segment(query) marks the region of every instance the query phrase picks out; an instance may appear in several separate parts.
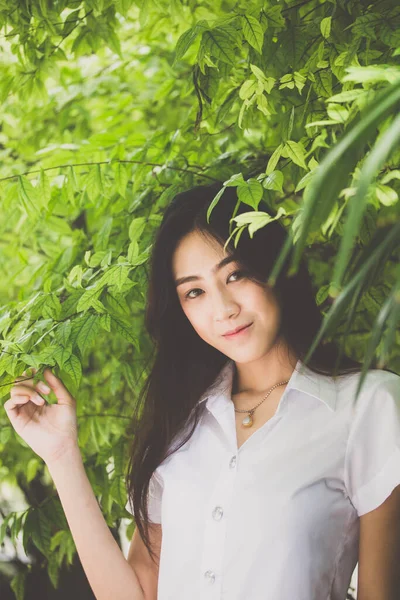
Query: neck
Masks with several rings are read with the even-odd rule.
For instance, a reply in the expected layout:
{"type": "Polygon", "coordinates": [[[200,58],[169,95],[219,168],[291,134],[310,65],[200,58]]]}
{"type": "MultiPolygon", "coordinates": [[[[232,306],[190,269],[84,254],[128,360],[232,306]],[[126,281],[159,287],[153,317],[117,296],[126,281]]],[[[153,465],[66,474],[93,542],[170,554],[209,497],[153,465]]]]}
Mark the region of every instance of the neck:
{"type": "MultiPolygon", "coordinates": [[[[245,363],[241,363],[235,362],[235,371],[232,384],[232,395],[246,394],[246,396],[251,396],[258,397],[266,393],[275,385],[280,382],[289,380],[294,370],[298,359],[293,353],[286,353],[270,352],[265,355],[253,361],[245,363]]],[[[276,389],[284,389],[284,386],[280,386],[276,389]]]]}

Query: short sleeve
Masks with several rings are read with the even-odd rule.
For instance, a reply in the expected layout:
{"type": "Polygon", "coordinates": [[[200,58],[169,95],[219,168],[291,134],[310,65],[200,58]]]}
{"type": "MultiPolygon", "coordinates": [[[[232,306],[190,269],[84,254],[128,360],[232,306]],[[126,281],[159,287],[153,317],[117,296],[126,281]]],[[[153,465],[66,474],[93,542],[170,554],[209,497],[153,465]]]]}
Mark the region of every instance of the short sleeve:
{"type": "Polygon", "coordinates": [[[344,472],[344,481],[350,500],[360,516],[378,507],[391,493],[396,486],[400,484],[400,376],[386,371],[381,371],[376,374],[378,381],[369,382],[365,380],[365,385],[356,401],[351,424],[345,457],[344,472]],[[374,389],[371,393],[371,384],[374,389]]]}
{"type": "MultiPolygon", "coordinates": [[[[163,487],[163,482],[161,477],[157,471],[152,475],[150,480],[148,498],[148,508],[149,520],[153,523],[161,524],[161,506],[163,487]]],[[[129,499],[125,507],[127,511],[134,515],[133,508],[130,506],[129,499]]]]}

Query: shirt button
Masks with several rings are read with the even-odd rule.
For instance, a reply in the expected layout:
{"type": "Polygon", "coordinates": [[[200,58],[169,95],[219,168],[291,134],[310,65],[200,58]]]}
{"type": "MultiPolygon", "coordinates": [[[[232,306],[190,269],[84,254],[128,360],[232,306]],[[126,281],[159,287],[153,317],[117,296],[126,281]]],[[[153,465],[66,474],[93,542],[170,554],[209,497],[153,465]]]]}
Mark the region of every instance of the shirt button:
{"type": "Polygon", "coordinates": [[[215,579],[215,574],[213,571],[209,570],[204,573],[204,576],[206,580],[207,578],[210,584],[214,583],[215,579]]]}
{"type": "Polygon", "coordinates": [[[214,520],[219,520],[222,518],[223,512],[222,508],[220,506],[216,506],[213,511],[212,515],[213,515],[214,520]]]}
{"type": "Polygon", "coordinates": [[[236,456],[234,455],[231,459],[229,464],[230,468],[234,468],[236,465],[236,456]]]}

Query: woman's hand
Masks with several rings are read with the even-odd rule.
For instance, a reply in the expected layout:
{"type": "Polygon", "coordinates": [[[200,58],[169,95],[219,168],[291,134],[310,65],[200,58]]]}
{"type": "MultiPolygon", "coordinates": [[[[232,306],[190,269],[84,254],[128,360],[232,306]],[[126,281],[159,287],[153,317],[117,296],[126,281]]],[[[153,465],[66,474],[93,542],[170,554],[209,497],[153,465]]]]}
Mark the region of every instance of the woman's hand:
{"type": "MultiPolygon", "coordinates": [[[[73,445],[78,445],[77,421],[76,412],[76,402],[62,382],[48,368],[43,372],[48,387],[42,382],[38,382],[36,387],[31,380],[26,380],[13,386],[10,393],[11,397],[5,402],[4,407],[12,425],[17,433],[46,463],[53,462],[65,451],[73,445]],[[48,395],[52,389],[58,401],[55,405],[47,403],[38,392],[48,395]]],[[[19,378],[16,382],[20,382],[23,378],[19,378]]]]}

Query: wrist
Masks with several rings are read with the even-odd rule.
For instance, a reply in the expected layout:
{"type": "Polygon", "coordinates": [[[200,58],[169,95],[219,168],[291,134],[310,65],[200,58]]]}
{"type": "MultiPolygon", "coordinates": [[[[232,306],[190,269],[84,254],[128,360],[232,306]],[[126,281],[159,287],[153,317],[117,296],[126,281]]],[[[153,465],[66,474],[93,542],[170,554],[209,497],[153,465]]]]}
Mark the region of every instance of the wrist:
{"type": "Polygon", "coordinates": [[[77,442],[72,441],[62,445],[59,450],[48,459],[45,462],[50,472],[59,468],[65,468],[65,465],[77,461],[82,461],[80,449],[77,442]]]}

